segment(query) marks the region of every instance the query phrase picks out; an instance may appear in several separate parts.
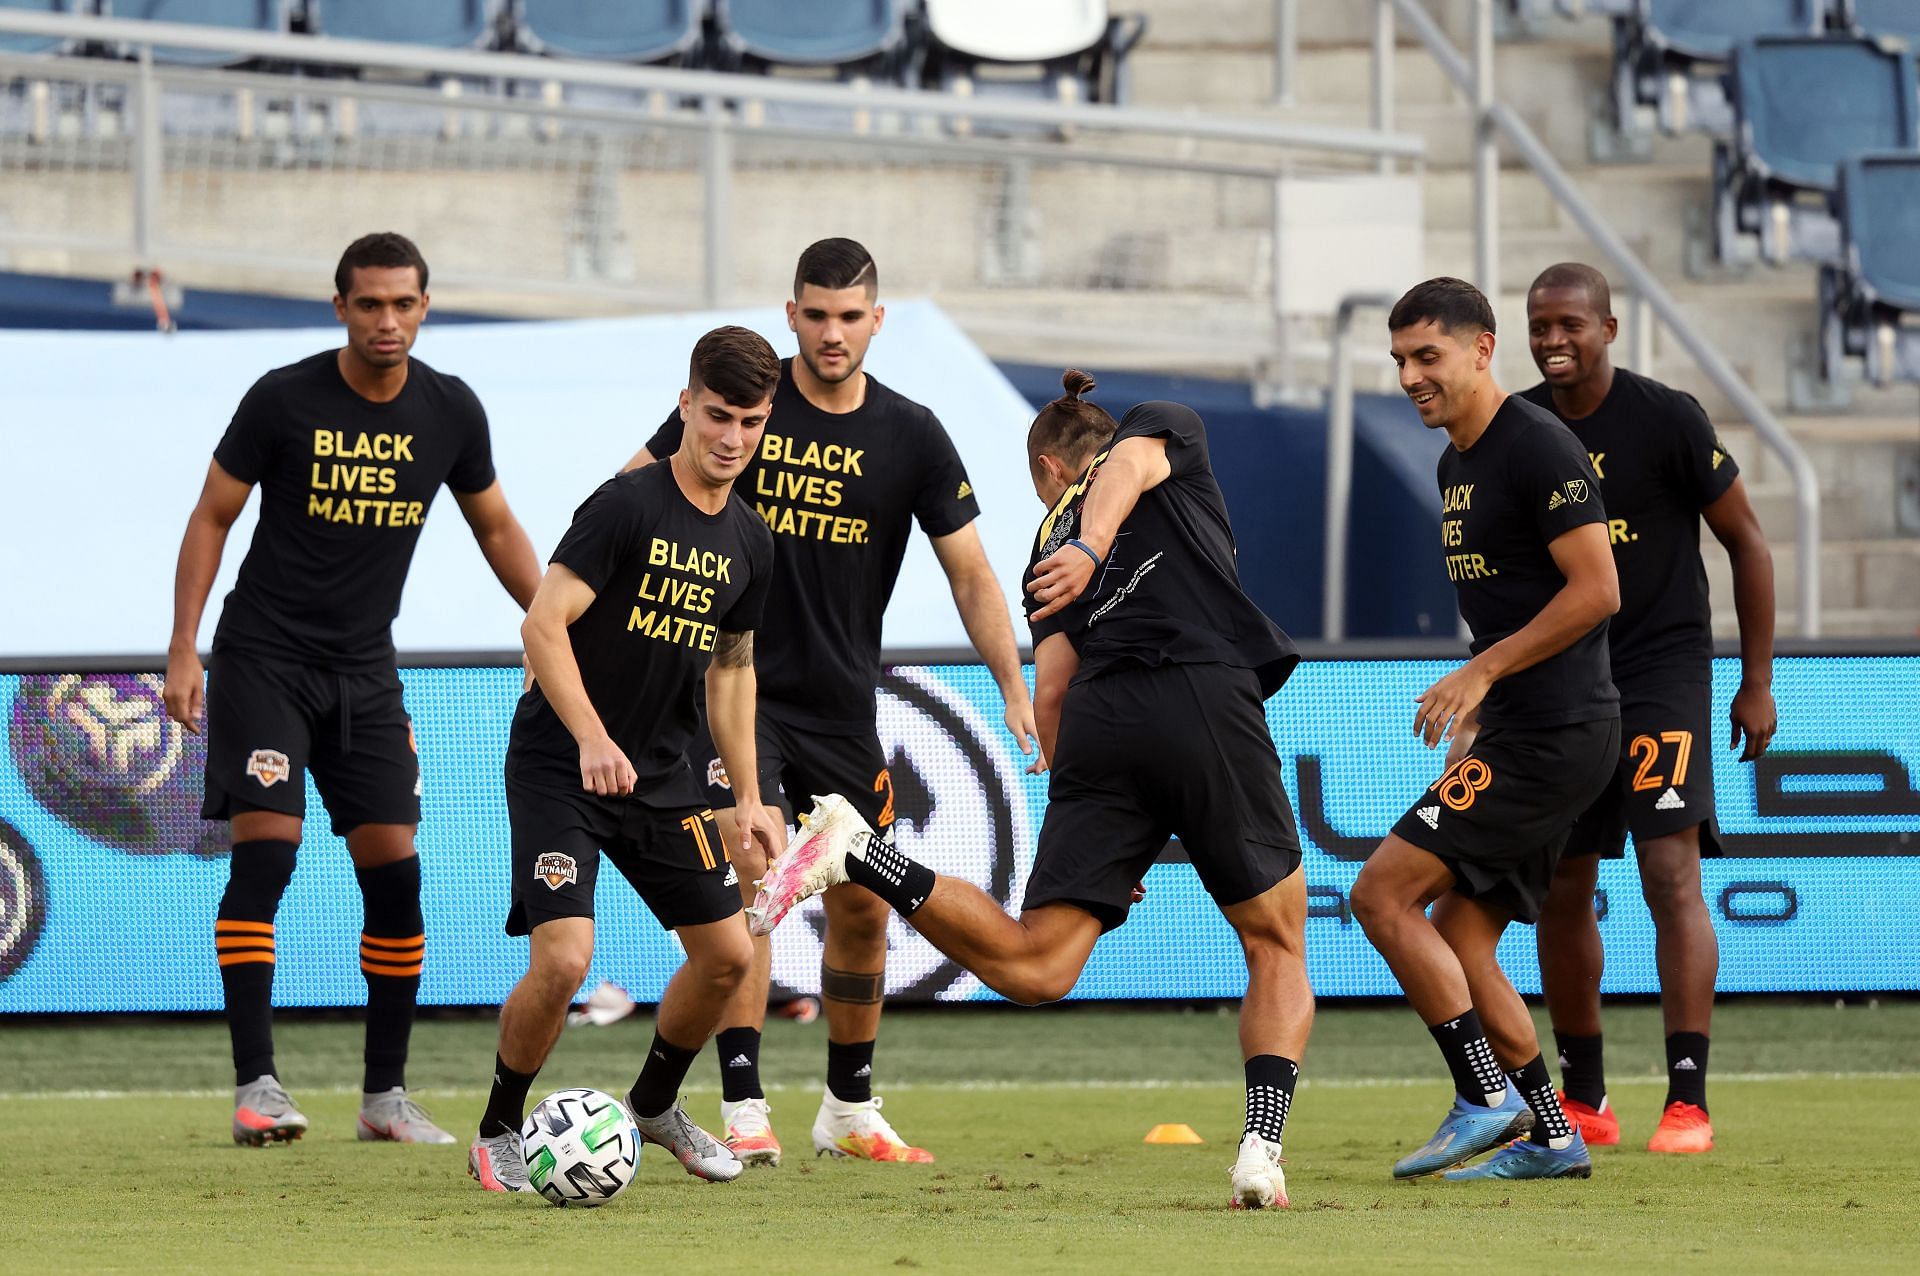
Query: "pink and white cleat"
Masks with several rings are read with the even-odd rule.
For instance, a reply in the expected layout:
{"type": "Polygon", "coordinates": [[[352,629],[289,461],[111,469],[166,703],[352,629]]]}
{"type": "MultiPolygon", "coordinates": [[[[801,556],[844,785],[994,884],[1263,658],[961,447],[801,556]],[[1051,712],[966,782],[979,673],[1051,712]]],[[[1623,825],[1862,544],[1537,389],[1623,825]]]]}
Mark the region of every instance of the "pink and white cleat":
{"type": "Polygon", "coordinates": [[[803,831],[770,866],[747,913],[752,935],[767,936],[794,907],[833,886],[849,881],[845,866],[848,854],[859,856],[875,834],[855,809],[841,794],[816,795],[813,811],[798,817],[803,831]]]}

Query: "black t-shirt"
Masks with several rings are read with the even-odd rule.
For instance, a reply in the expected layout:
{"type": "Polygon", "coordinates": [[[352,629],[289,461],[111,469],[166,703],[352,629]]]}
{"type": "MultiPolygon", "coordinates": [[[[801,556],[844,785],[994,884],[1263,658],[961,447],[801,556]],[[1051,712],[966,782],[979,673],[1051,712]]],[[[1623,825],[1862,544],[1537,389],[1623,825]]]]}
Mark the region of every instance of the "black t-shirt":
{"type": "Polygon", "coordinates": [[[459,494],[483,491],[495,481],[487,421],[479,400],[464,382],[412,359],[402,393],[386,404],[368,401],[347,385],[331,349],[262,376],[244,396],[213,457],[234,478],[261,487],[259,522],[217,626],[213,646],[349,672],[383,668],[394,661],[391,627],[427,511],[443,482],[459,494]]]}
{"type": "MultiPolygon", "coordinates": [[[[735,491],[749,501],[773,534],[777,554],[768,607],[780,622],[755,639],[760,712],[784,723],[832,734],[873,730],[883,620],[915,518],[930,538],[954,533],[978,517],[978,504],[957,451],[934,413],[869,377],[863,405],[841,415],[818,410],[797,388],[786,360],[762,445],[736,482],[735,491]]],[[[679,450],[683,427],[676,410],[646,444],[659,461],[679,450]]]]}
{"type": "MultiPolygon", "coordinates": [[[[1441,536],[1445,563],[1473,637],[1475,655],[1526,626],[1566,584],[1549,550],[1550,543],[1573,528],[1606,520],[1597,480],[1580,442],[1556,418],[1516,396],[1508,395],[1479,439],[1464,452],[1447,445],[1437,466],[1442,505],[1441,536]]],[[[1619,695],[1610,677],[1604,620],[1561,652],[1495,682],[1480,707],[1479,722],[1486,727],[1537,728],[1605,719],[1618,715],[1619,695]]]]}
{"type": "MultiPolygon", "coordinates": [[[[1708,583],[1700,551],[1700,511],[1724,495],[1740,472],[1701,407],[1692,396],[1626,370],[1616,369],[1608,394],[1594,413],[1574,421],[1562,418],[1584,446],[1600,482],[1621,589],[1621,608],[1609,624],[1612,676],[1621,685],[1709,681],[1712,644],[1708,583]]],[[[1550,388],[1544,382],[1523,393],[1528,401],[1554,412],[1550,388]]]]}
{"type": "MultiPolygon", "coordinates": [[[[696,727],[695,691],[710,663],[716,637],[758,629],[768,595],[773,549],[770,536],[735,491],[719,514],[706,514],[688,500],[664,462],[609,479],[580,508],[549,561],[568,567],[596,592],[594,600],[569,628],[570,643],[589,698],[609,735],[629,759],[638,775],[632,796],[658,806],[700,804],[705,790],[692,773],[685,751],[696,727]]],[[[579,789],[579,749],[573,737],[536,684],[524,694],[514,715],[506,761],[507,775],[517,781],[579,789]]]]}
{"type": "Polygon", "coordinates": [[[1220,663],[1257,672],[1263,697],[1277,692],[1300,659],[1291,639],[1244,594],[1237,572],[1236,550],[1225,502],[1211,468],[1206,430],[1199,416],[1186,406],[1168,402],[1147,402],[1128,411],[1114,437],[1042,521],[1023,583],[1033,580],[1033,567],[1079,536],[1083,506],[1102,463],[1117,443],[1136,436],[1166,438],[1170,476],[1140,496],[1082,595],[1060,612],[1034,623],[1030,615],[1042,605],[1028,593],[1025,604],[1036,649],[1048,636],[1064,632],[1081,659],[1074,684],[1124,665],[1220,663]]]}

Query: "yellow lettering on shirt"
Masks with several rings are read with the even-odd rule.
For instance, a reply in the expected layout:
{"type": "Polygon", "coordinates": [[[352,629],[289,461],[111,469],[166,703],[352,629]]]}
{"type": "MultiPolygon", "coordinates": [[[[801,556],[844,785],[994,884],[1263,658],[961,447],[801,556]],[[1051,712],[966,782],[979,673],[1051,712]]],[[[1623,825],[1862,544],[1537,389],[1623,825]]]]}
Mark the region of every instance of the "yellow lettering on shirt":
{"type": "Polygon", "coordinates": [[[1470,510],[1474,484],[1459,484],[1443,489],[1443,514],[1462,512],[1470,510]]]}
{"type": "Polygon", "coordinates": [[[1604,472],[1604,461],[1607,454],[1603,452],[1598,453],[1588,452],[1589,459],[1597,477],[1603,480],[1607,477],[1604,472]]]}
{"type": "Polygon", "coordinates": [[[1454,582],[1469,581],[1487,578],[1498,575],[1497,570],[1488,565],[1484,557],[1478,553],[1463,553],[1444,556],[1450,579],[1454,582]]]}
{"type": "Polygon", "coordinates": [[[1626,519],[1612,518],[1607,520],[1610,544],[1615,545],[1624,544],[1637,540],[1637,534],[1630,533],[1626,519]]]}

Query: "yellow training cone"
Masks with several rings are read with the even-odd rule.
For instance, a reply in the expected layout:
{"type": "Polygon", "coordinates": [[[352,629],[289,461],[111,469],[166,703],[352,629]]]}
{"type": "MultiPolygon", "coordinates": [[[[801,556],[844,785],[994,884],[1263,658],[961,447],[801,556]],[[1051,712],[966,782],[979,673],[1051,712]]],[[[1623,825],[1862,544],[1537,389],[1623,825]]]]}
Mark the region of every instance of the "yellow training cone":
{"type": "Polygon", "coordinates": [[[1158,1124],[1151,1128],[1143,1141],[1148,1144],[1177,1145],[1193,1145],[1205,1142],[1190,1125],[1182,1123],[1158,1124]]]}

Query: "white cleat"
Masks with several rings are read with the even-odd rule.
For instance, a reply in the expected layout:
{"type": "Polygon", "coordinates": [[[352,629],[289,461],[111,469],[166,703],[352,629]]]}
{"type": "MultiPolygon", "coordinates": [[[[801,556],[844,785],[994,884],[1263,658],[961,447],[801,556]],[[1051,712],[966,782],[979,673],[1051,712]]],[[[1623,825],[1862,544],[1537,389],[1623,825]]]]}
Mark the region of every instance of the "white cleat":
{"type": "MultiPolygon", "coordinates": [[[[693,1123],[677,1101],[665,1111],[651,1118],[634,1115],[635,1124],[643,1140],[660,1146],[676,1157],[691,1175],[712,1182],[731,1182],[743,1172],[744,1166],[728,1147],[693,1123]]],[[[628,1110],[633,1109],[629,1099],[628,1110]]]]}
{"type": "Polygon", "coordinates": [[[420,1144],[453,1144],[458,1141],[452,1134],[439,1127],[403,1087],[395,1087],[387,1091],[364,1095],[358,1121],[357,1138],[362,1141],[389,1141],[420,1144]]]}
{"type": "Polygon", "coordinates": [[[835,793],[816,797],[812,812],[798,816],[802,832],[770,865],[752,905],[746,910],[752,935],[765,937],[796,905],[848,880],[845,864],[848,854],[860,856],[875,834],[847,799],[835,793]]]}
{"type": "Polygon", "coordinates": [[[907,1144],[881,1114],[882,1101],[878,1096],[864,1102],[851,1103],[840,1100],[827,1090],[810,1134],[817,1154],[887,1163],[931,1164],[936,1158],[925,1149],[907,1144]]]}
{"type": "Polygon", "coordinates": [[[309,1127],[308,1118],[300,1112],[276,1078],[268,1074],[236,1088],[235,1112],[232,1125],[233,1138],[237,1144],[256,1147],[299,1140],[309,1127]]]}
{"type": "Polygon", "coordinates": [[[485,1191],[502,1193],[519,1193],[531,1191],[522,1145],[517,1132],[508,1131],[498,1135],[489,1137],[476,1135],[469,1151],[469,1173],[485,1191]]]}
{"type": "Polygon", "coordinates": [[[745,1166],[777,1167],[781,1162],[782,1149],[770,1126],[770,1107],[765,1097],[732,1102],[723,1101],[721,1107],[726,1145],[745,1166]]]}
{"type": "Polygon", "coordinates": [[[1231,1170],[1232,1195],[1229,1203],[1233,1209],[1261,1209],[1274,1206],[1286,1209],[1289,1205],[1282,1166],[1281,1145],[1267,1141],[1257,1134],[1246,1133],[1240,1146],[1237,1159],[1231,1170]]]}

